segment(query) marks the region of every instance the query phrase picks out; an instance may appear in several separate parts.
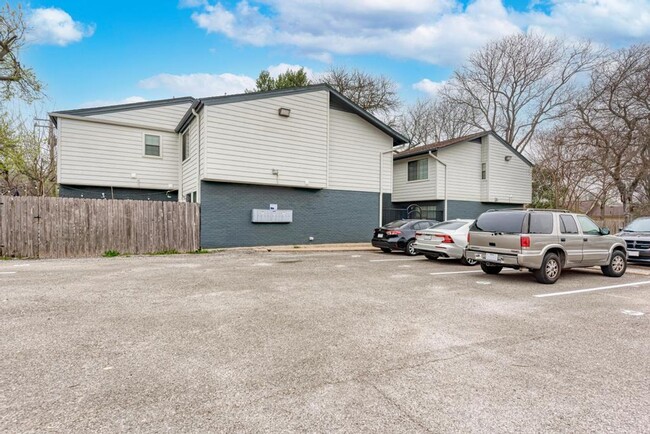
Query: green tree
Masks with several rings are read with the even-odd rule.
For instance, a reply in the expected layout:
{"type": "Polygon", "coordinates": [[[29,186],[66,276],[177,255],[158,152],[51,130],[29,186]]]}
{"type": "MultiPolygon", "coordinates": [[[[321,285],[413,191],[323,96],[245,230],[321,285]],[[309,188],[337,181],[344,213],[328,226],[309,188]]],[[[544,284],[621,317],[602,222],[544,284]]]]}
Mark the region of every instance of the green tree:
{"type": "Polygon", "coordinates": [[[13,10],[8,2],[0,9],[0,97],[6,101],[16,97],[30,102],[41,97],[42,85],[37,79],[32,69],[23,66],[19,60],[20,52],[25,43],[25,33],[28,28],[20,5],[13,10]]]}
{"type": "Polygon", "coordinates": [[[297,70],[287,70],[286,72],[279,74],[277,78],[272,77],[268,70],[261,71],[256,81],[256,87],[251,91],[255,92],[262,91],[267,91],[286,88],[307,86],[311,83],[303,67],[297,70]]]}

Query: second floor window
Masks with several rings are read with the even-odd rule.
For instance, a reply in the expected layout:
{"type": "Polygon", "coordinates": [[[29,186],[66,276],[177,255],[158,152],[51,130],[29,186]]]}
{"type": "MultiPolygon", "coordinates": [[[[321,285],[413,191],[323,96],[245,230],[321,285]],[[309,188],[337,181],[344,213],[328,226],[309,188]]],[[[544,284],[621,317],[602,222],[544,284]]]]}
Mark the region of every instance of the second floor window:
{"type": "Polygon", "coordinates": [[[486,180],[487,178],[487,172],[486,163],[481,163],[481,178],[482,180],[486,180]]]}
{"type": "Polygon", "coordinates": [[[189,133],[187,132],[182,135],[182,161],[184,161],[188,158],[189,154],[189,133]]]}
{"type": "Polygon", "coordinates": [[[161,157],[161,136],[148,134],[144,134],[144,146],[145,144],[144,155],[149,156],[161,157]]]}
{"type": "Polygon", "coordinates": [[[428,159],[424,158],[426,159],[422,159],[408,162],[408,181],[423,180],[428,179],[428,159]]]}

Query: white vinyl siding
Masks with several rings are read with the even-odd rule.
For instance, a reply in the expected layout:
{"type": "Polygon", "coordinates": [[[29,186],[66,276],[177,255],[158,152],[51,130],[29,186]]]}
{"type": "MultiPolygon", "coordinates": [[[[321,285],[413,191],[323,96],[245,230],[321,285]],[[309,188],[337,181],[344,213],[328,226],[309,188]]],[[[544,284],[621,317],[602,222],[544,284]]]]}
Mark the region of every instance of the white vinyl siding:
{"type": "Polygon", "coordinates": [[[59,159],[59,184],[159,189],[176,189],[178,185],[178,172],[179,150],[178,135],[174,133],[151,131],[136,128],[104,124],[87,121],[58,118],[59,139],[58,147],[59,159]],[[159,135],[161,139],[161,158],[153,158],[144,156],[143,134],[159,135]]]}
{"type": "Polygon", "coordinates": [[[329,103],[329,91],[313,92],[207,106],[203,110],[207,112],[205,168],[203,179],[217,181],[315,188],[326,188],[327,142],[329,103]],[[291,115],[287,118],[278,116],[279,107],[291,108],[291,115]],[[273,170],[279,171],[277,176],[273,174],[273,170]]]}
{"type": "Polygon", "coordinates": [[[136,109],[132,110],[125,110],[117,112],[104,114],[91,115],[87,117],[109,120],[116,122],[132,123],[136,124],[149,126],[153,129],[164,129],[171,130],[175,129],[180,121],[191,105],[190,103],[180,103],[171,105],[157,107],[136,109]]]}
{"type": "Polygon", "coordinates": [[[185,133],[188,135],[188,154],[186,160],[181,162],[182,172],[182,182],[181,195],[183,198],[187,195],[197,190],[198,180],[198,124],[195,118],[190,124],[185,133]]]}
{"type": "MultiPolygon", "coordinates": [[[[436,185],[437,175],[436,164],[430,159],[428,166],[428,177],[426,180],[412,181],[408,182],[408,162],[422,159],[422,156],[406,159],[394,161],[393,178],[393,191],[392,202],[404,202],[430,200],[436,200],[437,196],[436,185]]],[[[437,171],[442,172],[442,168],[437,171]]]]}
{"type": "MultiPolygon", "coordinates": [[[[464,142],[459,144],[453,145],[439,150],[437,155],[439,159],[447,165],[448,185],[447,184],[448,199],[452,200],[475,201],[480,201],[481,181],[481,144],[473,142],[464,142]]],[[[442,182],[439,186],[438,190],[439,194],[438,199],[444,199],[444,167],[439,164],[439,171],[442,175],[442,182]]]]}
{"type": "Polygon", "coordinates": [[[490,134],[484,140],[489,139],[488,185],[489,184],[488,202],[506,203],[525,204],[532,202],[532,172],[531,167],[520,158],[511,150],[490,134]],[[504,161],[507,155],[512,156],[511,161],[504,161]]]}
{"type": "Polygon", "coordinates": [[[355,114],[333,109],[330,109],[329,178],[328,189],[379,192],[380,161],[383,161],[383,180],[382,191],[389,194],[392,190],[392,156],[389,151],[393,148],[393,139],[355,114]]]}

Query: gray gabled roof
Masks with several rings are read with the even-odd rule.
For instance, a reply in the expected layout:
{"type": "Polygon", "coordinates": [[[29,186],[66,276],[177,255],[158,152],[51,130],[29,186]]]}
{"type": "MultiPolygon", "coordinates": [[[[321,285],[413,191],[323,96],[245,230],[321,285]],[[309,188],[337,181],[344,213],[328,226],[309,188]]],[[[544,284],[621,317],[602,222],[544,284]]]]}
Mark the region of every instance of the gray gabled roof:
{"type": "Polygon", "coordinates": [[[488,135],[492,135],[494,137],[518,157],[527,164],[532,167],[535,165],[525,157],[495,132],[492,130],[487,131],[483,131],[464,136],[424,145],[417,146],[398,153],[393,156],[394,160],[398,160],[410,157],[426,154],[430,151],[435,151],[465,142],[469,142],[488,135]]]}
{"type": "Polygon", "coordinates": [[[330,92],[330,101],[335,106],[356,114],[377,128],[393,138],[394,147],[395,146],[409,142],[405,137],[381,121],[371,114],[354,103],[327,84],[316,84],[303,87],[280,89],[268,91],[244,93],[196,99],[177,126],[176,131],[179,132],[186,128],[191,121],[192,117],[192,110],[199,111],[204,105],[208,106],[277,97],[325,90],[330,92]]]}
{"type": "Polygon", "coordinates": [[[191,103],[196,100],[192,97],[186,96],[188,97],[182,97],[159,100],[147,101],[133,103],[96,107],[59,111],[54,112],[53,114],[62,114],[80,116],[88,116],[126,111],[146,108],[150,108],[187,103],[191,103]]]}

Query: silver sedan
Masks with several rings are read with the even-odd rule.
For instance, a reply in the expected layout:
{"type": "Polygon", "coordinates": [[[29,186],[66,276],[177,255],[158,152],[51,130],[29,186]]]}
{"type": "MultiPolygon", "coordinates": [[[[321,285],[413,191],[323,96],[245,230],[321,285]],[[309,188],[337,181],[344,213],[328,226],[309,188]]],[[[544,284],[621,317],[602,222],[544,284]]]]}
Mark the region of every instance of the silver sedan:
{"type": "Polygon", "coordinates": [[[424,254],[429,260],[435,260],[441,257],[459,259],[463,265],[477,265],[477,260],[466,258],[465,251],[469,229],[475,220],[469,220],[458,219],[446,221],[426,230],[417,231],[414,247],[417,252],[424,254]]]}

